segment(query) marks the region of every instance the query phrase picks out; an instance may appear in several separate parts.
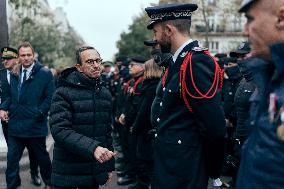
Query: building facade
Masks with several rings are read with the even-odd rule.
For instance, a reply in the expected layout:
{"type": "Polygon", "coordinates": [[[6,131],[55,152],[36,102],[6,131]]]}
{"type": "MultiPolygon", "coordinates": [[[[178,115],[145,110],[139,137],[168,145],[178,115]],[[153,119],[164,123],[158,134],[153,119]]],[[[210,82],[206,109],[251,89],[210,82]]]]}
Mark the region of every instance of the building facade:
{"type": "MultiPolygon", "coordinates": [[[[192,18],[192,38],[198,40],[201,46],[208,47],[212,54],[221,53],[227,53],[235,49],[242,42],[247,40],[243,35],[243,28],[246,20],[244,16],[238,13],[238,9],[241,3],[241,0],[230,0],[232,1],[224,0],[192,0],[191,3],[196,3],[199,7],[197,11],[193,13],[192,18]],[[206,39],[208,39],[207,44],[206,39]]],[[[175,2],[186,3],[190,2],[186,0],[160,0],[159,3],[160,4],[175,2]]]]}

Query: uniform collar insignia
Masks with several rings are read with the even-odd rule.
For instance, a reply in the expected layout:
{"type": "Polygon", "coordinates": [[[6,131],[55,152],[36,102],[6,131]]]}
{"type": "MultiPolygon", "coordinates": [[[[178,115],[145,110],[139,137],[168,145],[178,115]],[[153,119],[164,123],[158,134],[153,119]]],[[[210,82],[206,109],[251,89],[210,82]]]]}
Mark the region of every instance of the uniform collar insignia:
{"type": "Polygon", "coordinates": [[[188,54],[188,51],[183,52],[180,56],[181,57],[183,58],[184,57],[188,54]]]}

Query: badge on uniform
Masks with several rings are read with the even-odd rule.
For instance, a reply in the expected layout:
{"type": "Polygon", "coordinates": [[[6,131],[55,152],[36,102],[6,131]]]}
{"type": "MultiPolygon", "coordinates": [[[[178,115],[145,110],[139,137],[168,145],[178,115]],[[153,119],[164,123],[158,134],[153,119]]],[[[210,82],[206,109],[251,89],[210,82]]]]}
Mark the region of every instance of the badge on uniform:
{"type": "Polygon", "coordinates": [[[280,109],[280,113],[281,125],[278,126],[277,131],[277,135],[280,140],[284,141],[284,107],[283,105],[280,109]]]}
{"type": "Polygon", "coordinates": [[[279,120],[281,123],[276,130],[277,137],[281,140],[284,141],[284,105],[281,105],[281,107],[279,107],[279,105],[277,109],[277,100],[278,98],[276,94],[275,93],[271,93],[269,97],[269,109],[268,107],[269,119],[270,123],[273,124],[277,123],[279,120]]]}
{"type": "Polygon", "coordinates": [[[192,50],[192,51],[199,52],[207,51],[208,49],[209,48],[201,47],[194,47],[192,50]]]}
{"type": "Polygon", "coordinates": [[[275,93],[271,93],[269,97],[269,105],[268,110],[269,116],[269,120],[271,124],[275,123],[276,111],[276,105],[277,97],[275,93]]]}
{"type": "Polygon", "coordinates": [[[183,58],[188,54],[188,51],[184,52],[179,56],[183,58]]]}

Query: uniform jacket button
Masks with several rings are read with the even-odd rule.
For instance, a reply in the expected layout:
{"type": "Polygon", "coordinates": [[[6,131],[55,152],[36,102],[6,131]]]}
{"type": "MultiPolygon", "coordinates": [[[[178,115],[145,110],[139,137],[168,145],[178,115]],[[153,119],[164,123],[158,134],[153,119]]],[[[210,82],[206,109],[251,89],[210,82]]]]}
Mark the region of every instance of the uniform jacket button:
{"type": "Polygon", "coordinates": [[[157,122],[161,121],[160,120],[160,118],[157,118],[157,122]]]}
{"type": "Polygon", "coordinates": [[[163,104],[161,101],[160,104],[161,108],[163,104]]]}
{"type": "Polygon", "coordinates": [[[155,136],[154,134],[155,138],[159,135],[155,134],[155,136]]]}
{"type": "Polygon", "coordinates": [[[178,140],[178,144],[181,144],[183,142],[180,140],[178,140]]]}
{"type": "Polygon", "coordinates": [[[167,89],[164,87],[163,90],[164,91],[167,89]]]}

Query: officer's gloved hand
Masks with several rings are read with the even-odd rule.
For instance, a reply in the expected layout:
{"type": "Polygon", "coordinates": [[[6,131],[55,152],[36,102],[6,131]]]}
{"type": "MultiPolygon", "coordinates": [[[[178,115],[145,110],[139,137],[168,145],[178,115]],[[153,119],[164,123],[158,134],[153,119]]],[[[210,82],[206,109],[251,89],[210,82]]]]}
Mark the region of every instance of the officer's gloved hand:
{"type": "Polygon", "coordinates": [[[172,60],[172,55],[169,53],[162,53],[160,49],[154,49],[151,53],[154,59],[155,63],[157,63],[159,67],[160,66],[168,67],[168,66],[172,60]]]}

